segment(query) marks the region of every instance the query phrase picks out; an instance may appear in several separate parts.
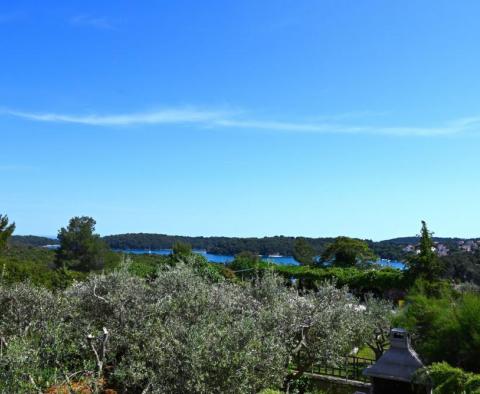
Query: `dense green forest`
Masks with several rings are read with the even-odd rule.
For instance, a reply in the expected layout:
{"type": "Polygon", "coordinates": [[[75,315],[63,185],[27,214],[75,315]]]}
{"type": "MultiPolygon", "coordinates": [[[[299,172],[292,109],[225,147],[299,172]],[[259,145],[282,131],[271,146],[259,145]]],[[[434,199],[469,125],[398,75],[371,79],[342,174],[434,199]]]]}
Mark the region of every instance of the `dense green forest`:
{"type": "MultiPolygon", "coordinates": [[[[291,256],[293,252],[295,237],[278,236],[259,238],[215,237],[198,237],[176,236],[157,234],[137,233],[135,234],[124,234],[107,236],[103,238],[112,249],[166,249],[171,248],[174,243],[179,242],[188,243],[195,249],[204,249],[213,254],[235,255],[243,251],[249,251],[256,254],[267,255],[277,253],[287,256],[291,256]]],[[[314,249],[318,252],[322,251],[326,244],[332,241],[332,238],[320,238],[316,239],[308,239],[314,249]]]]}
{"type": "Polygon", "coordinates": [[[9,241],[12,245],[35,246],[39,247],[49,245],[56,245],[60,242],[55,238],[45,237],[41,236],[27,235],[13,235],[9,241]]]}
{"type": "MultiPolygon", "coordinates": [[[[162,234],[133,233],[113,235],[102,237],[112,249],[170,249],[175,242],[182,242],[190,244],[195,249],[204,249],[213,254],[235,255],[243,251],[249,251],[256,254],[267,255],[278,253],[285,256],[293,256],[295,241],[299,237],[278,236],[258,238],[218,237],[195,237],[166,235],[162,234]]],[[[365,240],[376,255],[386,259],[399,260],[405,259],[409,253],[403,251],[404,246],[418,243],[418,237],[404,237],[387,240],[377,241],[365,240]]],[[[334,238],[323,237],[319,238],[309,238],[301,237],[309,243],[317,255],[321,255],[329,244],[333,242],[334,238]]],[[[432,241],[444,244],[452,252],[457,251],[459,238],[432,237],[432,241]]]]}
{"type": "MultiPolygon", "coordinates": [[[[182,242],[190,244],[195,249],[205,249],[208,253],[227,255],[235,255],[244,251],[248,251],[257,254],[268,255],[277,253],[286,256],[290,256],[294,255],[294,246],[296,237],[278,236],[258,238],[218,237],[198,237],[176,236],[158,234],[137,233],[133,234],[121,234],[102,237],[112,249],[170,249],[175,242],[182,242]]],[[[402,259],[406,256],[402,249],[405,244],[387,241],[375,242],[371,241],[367,241],[369,245],[375,253],[383,258],[394,259],[402,259]]],[[[311,246],[317,255],[321,255],[329,244],[333,242],[334,238],[304,238],[311,246]]]]}
{"type": "MultiPolygon", "coordinates": [[[[261,270],[268,269],[273,269],[286,278],[296,278],[305,284],[312,283],[335,277],[339,284],[347,285],[354,289],[369,289],[375,292],[381,292],[389,288],[403,289],[406,285],[404,275],[397,270],[388,268],[371,270],[364,270],[356,268],[321,268],[305,266],[277,266],[248,259],[246,263],[241,254],[230,264],[231,268],[236,270],[256,268],[261,270]]],[[[5,279],[14,282],[28,279],[51,288],[55,286],[58,274],[55,268],[55,252],[44,248],[24,245],[13,241],[9,248],[0,253],[0,270],[3,266],[5,279]]],[[[468,282],[480,287],[480,252],[473,253],[457,252],[439,259],[444,263],[445,267],[442,277],[457,282],[468,282]]],[[[168,256],[152,255],[129,255],[133,269],[146,274],[155,272],[158,266],[168,261],[168,256]]],[[[121,253],[108,252],[104,269],[110,270],[117,267],[123,258],[121,253]]]]}
{"type": "MultiPolygon", "coordinates": [[[[280,254],[284,256],[293,256],[295,251],[295,241],[298,237],[277,236],[257,238],[253,237],[248,238],[232,237],[197,237],[144,233],[129,233],[101,237],[113,249],[143,249],[148,250],[171,249],[176,242],[189,243],[195,249],[201,249],[213,254],[234,255],[246,251],[261,255],[280,254]]],[[[398,260],[404,260],[409,254],[402,249],[408,245],[415,245],[418,241],[418,237],[403,237],[387,240],[377,241],[365,240],[369,246],[377,256],[385,259],[398,260]]],[[[35,246],[54,245],[60,243],[57,239],[35,236],[27,236],[13,235],[10,243],[18,245],[35,246]]],[[[328,245],[333,242],[334,238],[303,238],[312,248],[315,254],[319,256],[323,253],[328,245]]],[[[452,254],[458,252],[458,242],[463,239],[457,238],[433,237],[433,241],[444,244],[452,254]]]]}

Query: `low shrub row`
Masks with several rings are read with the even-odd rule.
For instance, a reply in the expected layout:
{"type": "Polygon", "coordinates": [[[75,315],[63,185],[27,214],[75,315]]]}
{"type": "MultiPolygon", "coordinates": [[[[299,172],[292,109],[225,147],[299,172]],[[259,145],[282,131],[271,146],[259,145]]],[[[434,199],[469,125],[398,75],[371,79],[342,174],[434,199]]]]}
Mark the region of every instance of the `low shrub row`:
{"type": "Polygon", "coordinates": [[[393,298],[401,297],[408,286],[408,279],[401,270],[390,268],[373,268],[369,269],[347,268],[339,268],[335,267],[325,268],[302,266],[283,266],[260,263],[258,269],[263,270],[271,269],[289,280],[294,280],[298,281],[300,286],[306,288],[312,288],[317,287],[319,283],[335,280],[338,286],[348,286],[353,293],[361,294],[372,293],[393,298]]]}

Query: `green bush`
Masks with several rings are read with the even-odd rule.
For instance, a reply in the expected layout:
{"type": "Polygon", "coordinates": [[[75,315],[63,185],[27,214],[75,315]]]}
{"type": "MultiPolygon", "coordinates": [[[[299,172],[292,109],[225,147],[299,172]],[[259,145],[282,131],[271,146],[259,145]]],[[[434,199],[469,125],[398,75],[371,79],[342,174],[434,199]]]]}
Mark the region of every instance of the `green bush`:
{"type": "Polygon", "coordinates": [[[326,281],[335,280],[338,286],[347,286],[355,293],[360,294],[373,293],[383,295],[390,291],[395,290],[404,291],[408,286],[408,282],[402,271],[391,268],[383,268],[379,269],[373,268],[364,270],[356,268],[345,268],[335,267],[325,268],[302,266],[285,266],[262,263],[258,266],[260,270],[272,270],[289,280],[295,278],[301,287],[311,289],[326,281]]]}
{"type": "Polygon", "coordinates": [[[286,365],[294,363],[305,370],[320,359],[338,362],[347,351],[358,345],[362,338],[363,315],[357,307],[359,302],[344,290],[327,284],[315,293],[297,291],[285,286],[281,278],[268,274],[240,285],[219,279],[212,280],[209,265],[199,265],[197,260],[191,257],[184,263],[180,262],[173,266],[164,263],[153,278],[143,278],[132,274],[126,266],[107,274],[91,274],[85,281],[74,283],[66,289],[53,292],[26,282],[12,285],[0,283],[0,337],[2,344],[0,355],[0,393],[44,392],[53,386],[82,381],[92,393],[102,378],[122,392],[205,393],[254,393],[268,387],[281,387],[285,381],[295,381],[286,365]]]}
{"type": "MultiPolygon", "coordinates": [[[[61,289],[65,288],[75,280],[78,281],[84,280],[88,276],[88,272],[82,272],[65,269],[57,269],[54,262],[55,256],[55,252],[44,248],[15,245],[0,253],[0,276],[4,283],[16,283],[28,280],[36,285],[45,287],[51,289],[61,289]]],[[[172,260],[170,256],[157,255],[123,255],[119,253],[111,251],[106,251],[104,257],[105,265],[103,271],[110,272],[120,267],[122,261],[129,260],[129,271],[138,276],[146,278],[155,276],[158,268],[166,264],[172,264],[172,260]]],[[[101,272],[102,270],[92,271],[95,272],[101,272]]]]}
{"type": "Polygon", "coordinates": [[[394,324],[408,329],[412,334],[414,346],[424,360],[430,363],[444,361],[472,372],[480,372],[480,319],[480,295],[476,293],[456,293],[447,282],[433,284],[423,281],[417,281],[413,287],[407,299],[407,303],[404,309],[395,319],[394,324]]]}
{"type": "Polygon", "coordinates": [[[467,372],[459,368],[452,367],[447,362],[433,363],[432,365],[417,372],[415,379],[419,382],[426,384],[431,384],[433,387],[433,394],[480,394],[480,375],[467,372]]]}
{"type": "Polygon", "coordinates": [[[36,285],[42,286],[51,289],[58,287],[64,287],[72,282],[71,278],[66,278],[63,273],[58,272],[53,269],[54,252],[45,249],[30,247],[22,247],[12,246],[0,253],[0,280],[4,283],[15,283],[25,281],[29,281],[36,285]]]}

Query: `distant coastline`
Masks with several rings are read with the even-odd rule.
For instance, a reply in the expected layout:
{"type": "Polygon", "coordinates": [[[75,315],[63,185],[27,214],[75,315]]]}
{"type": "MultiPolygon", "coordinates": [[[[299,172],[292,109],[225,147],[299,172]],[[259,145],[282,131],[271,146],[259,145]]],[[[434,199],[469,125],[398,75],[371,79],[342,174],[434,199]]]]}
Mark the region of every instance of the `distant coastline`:
{"type": "MultiPolygon", "coordinates": [[[[260,257],[262,261],[269,262],[280,265],[299,265],[299,262],[295,260],[292,256],[283,256],[261,255],[260,257]]],[[[234,260],[235,256],[231,255],[221,255],[208,253],[203,250],[194,250],[192,251],[204,256],[209,262],[226,264],[234,260]]],[[[113,251],[134,254],[145,254],[164,255],[168,255],[172,253],[171,249],[152,250],[148,249],[113,249],[113,251]]],[[[376,263],[382,266],[400,269],[404,269],[405,267],[404,263],[400,261],[384,259],[379,259],[376,263]]]]}
{"type": "MultiPolygon", "coordinates": [[[[180,242],[190,244],[194,250],[200,251],[204,254],[209,256],[210,261],[219,262],[231,261],[236,254],[247,251],[282,264],[296,264],[295,260],[291,257],[294,253],[295,237],[277,236],[257,238],[253,237],[248,238],[230,237],[199,237],[144,233],[128,233],[101,237],[113,250],[144,251],[155,251],[170,250],[175,243],[180,242]]],[[[365,240],[377,256],[386,261],[404,261],[410,255],[415,252],[418,241],[418,237],[402,237],[388,240],[378,241],[365,240]]],[[[433,237],[437,247],[437,253],[441,256],[463,251],[472,252],[480,248],[479,238],[468,239],[433,237]]],[[[16,244],[39,247],[47,245],[51,248],[55,248],[59,241],[54,238],[30,235],[26,236],[12,236],[11,244],[16,244]]],[[[321,255],[327,245],[332,242],[334,238],[305,238],[317,255],[321,255]]]]}

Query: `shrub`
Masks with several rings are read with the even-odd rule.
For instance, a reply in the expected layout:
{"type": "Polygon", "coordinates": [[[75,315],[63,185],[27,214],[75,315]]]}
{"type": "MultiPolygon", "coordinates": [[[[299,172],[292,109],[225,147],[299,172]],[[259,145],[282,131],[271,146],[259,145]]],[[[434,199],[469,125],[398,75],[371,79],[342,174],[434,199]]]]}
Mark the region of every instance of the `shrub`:
{"type": "Polygon", "coordinates": [[[480,394],[480,375],[475,374],[463,371],[462,369],[453,367],[445,362],[440,363],[435,363],[428,367],[418,371],[415,378],[420,382],[433,385],[433,394],[480,394]]]}
{"type": "Polygon", "coordinates": [[[54,292],[25,283],[12,285],[0,284],[0,335],[2,342],[0,357],[0,392],[41,392],[53,387],[64,387],[70,380],[95,390],[104,382],[126,392],[201,393],[233,393],[258,392],[267,387],[279,387],[302,375],[290,375],[287,366],[294,362],[300,371],[305,370],[320,358],[335,362],[354,346],[361,342],[364,324],[362,314],[356,307],[358,301],[350,296],[346,290],[327,285],[315,293],[298,293],[295,289],[285,287],[282,279],[269,273],[241,286],[211,275],[205,266],[186,261],[172,266],[165,264],[160,267],[155,277],[146,279],[130,274],[128,265],[110,273],[90,275],[84,282],[76,282],[65,290],[54,292]]]}
{"type": "Polygon", "coordinates": [[[444,361],[473,372],[480,372],[480,360],[478,356],[480,348],[480,295],[476,293],[456,293],[449,284],[445,282],[434,284],[418,280],[407,298],[407,304],[402,313],[397,316],[395,324],[407,328],[412,334],[414,346],[426,362],[437,362],[444,361]]]}
{"type": "Polygon", "coordinates": [[[342,268],[338,267],[322,268],[303,266],[292,266],[270,265],[263,263],[259,266],[259,270],[272,270],[282,276],[289,280],[295,278],[301,287],[309,289],[314,289],[320,284],[334,279],[339,287],[348,286],[350,290],[359,295],[364,295],[368,293],[373,293],[379,295],[383,295],[395,289],[402,291],[408,287],[408,283],[402,271],[391,268],[373,269],[364,270],[356,268],[342,268]]]}

